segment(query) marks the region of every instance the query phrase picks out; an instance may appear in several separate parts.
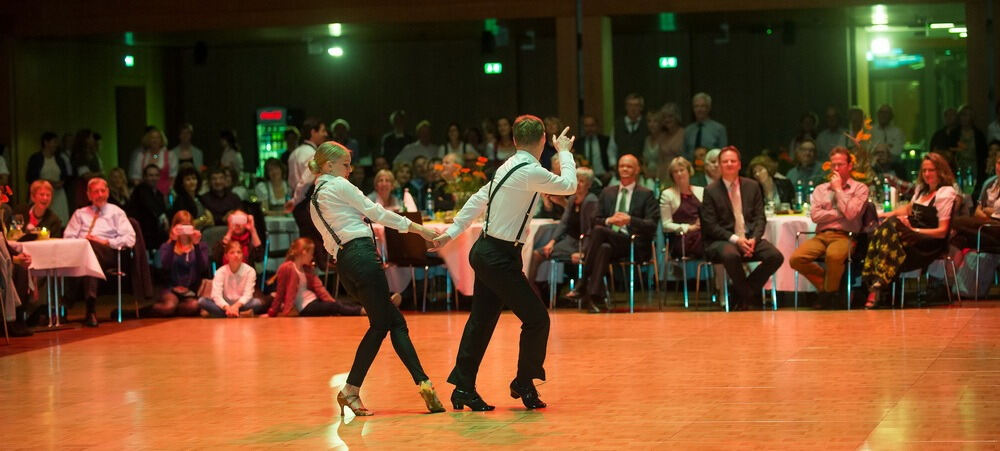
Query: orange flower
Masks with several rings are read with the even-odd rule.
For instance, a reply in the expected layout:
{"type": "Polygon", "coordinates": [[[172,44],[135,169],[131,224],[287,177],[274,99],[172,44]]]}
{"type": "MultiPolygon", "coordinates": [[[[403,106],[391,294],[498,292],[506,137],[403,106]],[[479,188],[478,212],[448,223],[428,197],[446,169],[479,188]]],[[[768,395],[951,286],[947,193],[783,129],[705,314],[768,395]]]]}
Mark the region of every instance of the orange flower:
{"type": "Polygon", "coordinates": [[[830,171],[831,169],[831,162],[829,161],[827,161],[823,163],[822,168],[823,171],[830,171]]]}
{"type": "Polygon", "coordinates": [[[852,174],[852,177],[859,180],[863,180],[865,178],[866,174],[856,171],[852,171],[851,176],[852,174]]]}
{"type": "Polygon", "coordinates": [[[863,128],[866,130],[868,130],[872,129],[872,119],[870,118],[866,118],[868,119],[865,119],[863,128]]]}
{"type": "Polygon", "coordinates": [[[479,170],[472,172],[472,175],[476,177],[485,180],[486,178],[486,174],[482,171],[477,171],[479,170]]]}
{"type": "Polygon", "coordinates": [[[488,158],[484,157],[481,156],[477,158],[477,163],[481,163],[484,164],[488,162],[488,158]]]}
{"type": "Polygon", "coordinates": [[[464,174],[471,172],[471,169],[469,168],[464,168],[464,167],[460,169],[460,171],[463,175],[464,174]]]}
{"type": "Polygon", "coordinates": [[[438,171],[442,171],[444,168],[444,166],[443,165],[438,163],[433,166],[434,170],[438,171]]]}

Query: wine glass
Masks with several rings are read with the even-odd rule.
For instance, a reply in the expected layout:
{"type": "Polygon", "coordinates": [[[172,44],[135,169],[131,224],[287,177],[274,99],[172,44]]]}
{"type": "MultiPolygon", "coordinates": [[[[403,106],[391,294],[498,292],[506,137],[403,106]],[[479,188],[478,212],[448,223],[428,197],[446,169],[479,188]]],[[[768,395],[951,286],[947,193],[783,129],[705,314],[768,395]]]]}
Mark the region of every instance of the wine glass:
{"type": "Polygon", "coordinates": [[[15,214],[12,219],[12,225],[15,229],[19,231],[23,231],[24,223],[24,216],[21,214],[15,214]]]}

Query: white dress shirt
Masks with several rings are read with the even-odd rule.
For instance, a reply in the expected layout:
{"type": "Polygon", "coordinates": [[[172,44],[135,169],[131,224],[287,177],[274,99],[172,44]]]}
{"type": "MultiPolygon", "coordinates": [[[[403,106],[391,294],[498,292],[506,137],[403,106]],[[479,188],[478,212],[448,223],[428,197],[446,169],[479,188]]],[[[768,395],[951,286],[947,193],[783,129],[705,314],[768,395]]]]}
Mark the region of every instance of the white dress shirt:
{"type": "MultiPolygon", "coordinates": [[[[542,167],[534,156],[523,150],[519,150],[499,167],[494,175],[495,187],[511,169],[522,163],[529,163],[512,174],[495,195],[490,209],[491,217],[486,219],[488,225],[486,233],[490,236],[505,241],[514,242],[524,221],[524,214],[530,210],[535,193],[569,195],[575,193],[577,182],[575,161],[571,152],[559,151],[561,175],[557,176],[542,167]]],[[[485,213],[488,204],[491,184],[487,183],[468,200],[446,232],[452,238],[458,237],[476,218],[480,217],[485,213]]],[[[521,233],[521,238],[525,239],[525,234],[521,233]]]]}
{"type": "Polygon", "coordinates": [[[98,213],[93,205],[79,208],[72,215],[64,231],[63,238],[85,238],[88,234],[108,240],[110,247],[117,249],[124,247],[134,247],[136,239],[135,232],[125,212],[119,207],[108,202],[98,213]]]}
{"type": "Polygon", "coordinates": [[[297,205],[305,198],[305,194],[309,187],[315,179],[315,175],[308,169],[308,161],[312,159],[316,151],[316,146],[309,140],[305,141],[290,154],[288,164],[288,186],[293,190],[292,199],[293,203],[297,205]]]}
{"type": "Polygon", "coordinates": [[[228,264],[219,267],[213,279],[211,297],[214,303],[219,307],[223,309],[238,302],[245,306],[252,298],[254,291],[256,279],[256,274],[254,269],[245,263],[241,263],[237,271],[233,273],[228,264]]]}
{"type": "Polygon", "coordinates": [[[738,176],[735,181],[730,181],[722,180],[726,187],[728,195],[734,215],[734,233],[730,236],[729,241],[734,244],[737,244],[741,238],[745,238],[746,232],[745,218],[742,206],[742,195],[740,187],[741,180],[738,176]]]}
{"type": "Polygon", "coordinates": [[[895,156],[899,155],[904,151],[905,138],[901,129],[891,124],[884,128],[877,124],[871,128],[871,138],[869,143],[872,148],[877,145],[884,143],[888,145],[890,153],[895,156]]]}
{"type": "Polygon", "coordinates": [[[310,214],[313,222],[323,238],[325,249],[332,255],[336,256],[339,246],[330,231],[330,227],[343,245],[357,238],[368,237],[374,239],[370,226],[364,222],[363,217],[397,230],[402,233],[406,233],[411,223],[409,219],[387,210],[364,195],[360,189],[342,177],[323,174],[316,179],[316,191],[314,195],[318,196],[319,212],[310,204],[310,214]]]}

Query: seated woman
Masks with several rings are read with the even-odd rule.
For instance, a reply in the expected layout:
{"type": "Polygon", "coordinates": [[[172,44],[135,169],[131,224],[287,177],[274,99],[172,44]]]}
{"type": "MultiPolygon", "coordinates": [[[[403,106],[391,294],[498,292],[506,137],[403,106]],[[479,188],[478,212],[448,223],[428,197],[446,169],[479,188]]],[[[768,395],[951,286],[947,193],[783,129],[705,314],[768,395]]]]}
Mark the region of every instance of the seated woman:
{"type": "Polygon", "coordinates": [[[386,169],[382,169],[377,172],[374,179],[374,191],[370,193],[367,197],[376,203],[388,210],[396,212],[414,212],[418,211],[415,201],[407,189],[402,192],[402,200],[396,190],[398,188],[395,177],[392,172],[386,169]]]}
{"type": "Polygon", "coordinates": [[[286,179],[286,171],[284,165],[276,158],[270,158],[265,163],[264,173],[267,179],[258,182],[255,188],[255,193],[265,215],[272,216],[287,216],[284,207],[285,203],[292,198],[286,179]]]}
{"type": "Polygon", "coordinates": [[[129,185],[125,170],[119,167],[115,167],[110,170],[108,176],[108,183],[109,191],[108,202],[122,208],[123,210],[127,208],[128,201],[131,196],[132,190],[129,185]]]}
{"type": "Polygon", "coordinates": [[[589,233],[594,218],[598,210],[598,197],[589,190],[594,178],[594,172],[589,168],[582,167],[577,169],[577,174],[578,185],[575,193],[569,197],[568,204],[560,221],[553,232],[549,241],[541,247],[533,251],[528,273],[529,282],[536,292],[541,293],[536,284],[536,280],[538,269],[541,263],[547,259],[568,260],[575,264],[579,263],[581,255],[580,235],[589,233]]]}
{"type": "Polygon", "coordinates": [[[961,216],[954,219],[954,229],[959,233],[952,242],[960,249],[971,249],[976,247],[980,229],[984,225],[991,224],[991,227],[982,228],[981,243],[983,251],[991,253],[1000,253],[1000,158],[995,158],[993,163],[995,174],[985,184],[977,207],[973,216],[961,216]]]}
{"type": "Polygon", "coordinates": [[[277,286],[272,303],[266,315],[268,317],[289,316],[293,307],[299,316],[327,316],[342,315],[355,316],[365,314],[364,309],[357,305],[348,305],[337,301],[331,296],[315,273],[312,265],[315,248],[313,241],[308,238],[299,238],[292,243],[286,256],[286,261],[280,265],[276,273],[277,286]]]}
{"type": "Polygon", "coordinates": [[[173,216],[169,240],[160,247],[157,255],[168,286],[162,293],[156,303],[144,309],[143,315],[163,317],[175,316],[194,316],[199,314],[199,306],[197,292],[204,276],[210,272],[208,248],[201,241],[201,233],[193,227],[190,212],[180,211],[173,216]]]}
{"type": "Polygon", "coordinates": [[[51,204],[53,191],[52,185],[47,180],[39,179],[31,183],[29,190],[31,203],[20,206],[14,210],[14,215],[21,215],[24,221],[24,231],[28,234],[44,228],[49,231],[49,236],[53,238],[62,238],[63,225],[61,219],[49,208],[51,204]]]}
{"type": "Polygon", "coordinates": [[[196,229],[201,230],[214,225],[214,219],[211,212],[202,204],[199,195],[202,185],[201,174],[193,168],[180,168],[175,179],[171,193],[172,203],[169,210],[170,215],[175,215],[180,211],[187,211],[193,218],[192,224],[196,229]]]}
{"type": "Polygon", "coordinates": [[[199,301],[199,305],[203,311],[203,316],[236,318],[242,315],[263,313],[265,307],[261,300],[253,296],[256,283],[256,273],[252,267],[243,262],[244,257],[240,243],[236,241],[230,241],[225,247],[225,264],[218,268],[213,279],[211,297],[202,297],[199,301]]]}
{"type": "Polygon", "coordinates": [[[766,205],[769,202],[776,206],[782,203],[792,203],[795,193],[794,188],[789,180],[777,173],[778,163],[766,155],[759,155],[751,160],[749,166],[749,175],[760,183],[763,190],[763,198],[766,205]]]}
{"type": "Polygon", "coordinates": [[[228,230],[219,243],[216,253],[216,261],[222,263],[223,255],[231,242],[235,242],[240,244],[242,252],[242,258],[245,263],[252,264],[255,260],[257,255],[261,249],[262,243],[258,235],[254,222],[254,217],[240,210],[236,210],[227,217],[228,230]]]}
{"type": "Polygon", "coordinates": [[[691,185],[691,178],[694,172],[693,166],[683,157],[676,157],[670,162],[668,175],[672,183],[671,187],[663,191],[660,197],[661,222],[665,234],[683,233],[683,239],[676,239],[670,240],[670,252],[672,257],[678,258],[682,256],[700,258],[703,254],[703,248],[701,238],[700,210],[705,188],[691,185]]]}
{"type": "Polygon", "coordinates": [[[958,195],[953,187],[955,180],[945,158],[936,153],[927,154],[921,163],[916,192],[909,204],[898,207],[893,212],[880,212],[879,217],[888,218],[872,234],[862,272],[862,279],[869,288],[869,294],[865,307],[870,309],[876,306],[885,290],[898,274],[927,266],[938,256],[947,245],[947,236],[954,206],[958,195]]]}

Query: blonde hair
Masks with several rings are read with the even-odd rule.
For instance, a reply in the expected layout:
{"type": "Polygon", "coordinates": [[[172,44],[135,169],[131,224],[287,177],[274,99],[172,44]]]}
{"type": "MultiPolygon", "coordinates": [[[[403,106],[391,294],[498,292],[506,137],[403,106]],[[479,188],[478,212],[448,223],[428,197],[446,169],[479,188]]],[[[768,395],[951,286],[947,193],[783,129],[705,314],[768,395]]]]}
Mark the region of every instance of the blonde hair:
{"type": "Polygon", "coordinates": [[[380,177],[385,176],[389,178],[393,186],[397,186],[396,178],[393,172],[387,169],[380,169],[375,175],[373,179],[374,182],[377,182],[380,177]]]}
{"type": "MultiPolygon", "coordinates": [[[[161,142],[161,148],[168,148],[168,142],[166,136],[158,129],[154,128],[145,133],[141,141],[142,147],[148,149],[150,148],[151,142],[153,138],[153,134],[159,135],[161,142]]],[[[161,149],[153,149],[152,150],[158,151],[161,149]]]]}
{"type": "Polygon", "coordinates": [[[687,159],[682,156],[678,156],[671,160],[669,164],[669,170],[668,174],[671,182],[676,184],[676,181],[674,179],[674,171],[679,167],[686,169],[689,175],[689,176],[694,174],[694,170],[692,165],[687,159]]]}
{"type": "Polygon", "coordinates": [[[320,145],[317,149],[313,159],[308,161],[308,168],[313,174],[318,175],[322,172],[322,168],[325,163],[329,161],[335,161],[349,155],[349,150],[339,143],[332,141],[327,141],[320,145]]]}
{"type": "Polygon", "coordinates": [[[29,190],[30,192],[30,196],[34,196],[39,189],[46,188],[51,192],[53,192],[53,188],[50,182],[44,179],[38,179],[31,183],[29,190]]]}

